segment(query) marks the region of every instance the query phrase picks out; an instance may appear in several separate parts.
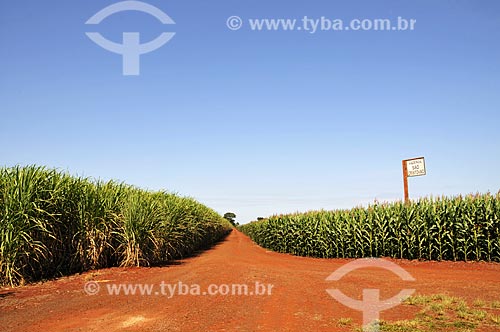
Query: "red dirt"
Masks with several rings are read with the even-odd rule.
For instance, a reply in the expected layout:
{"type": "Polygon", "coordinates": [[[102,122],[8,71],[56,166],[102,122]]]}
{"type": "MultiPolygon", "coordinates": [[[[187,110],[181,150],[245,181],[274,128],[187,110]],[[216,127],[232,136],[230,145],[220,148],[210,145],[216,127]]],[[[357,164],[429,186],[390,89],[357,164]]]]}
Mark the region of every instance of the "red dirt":
{"type": "MultiPolygon", "coordinates": [[[[383,299],[391,297],[404,288],[415,288],[418,294],[446,293],[472,301],[478,297],[487,301],[500,300],[500,264],[489,263],[441,262],[425,262],[401,260],[391,260],[406,270],[415,278],[415,282],[402,281],[392,273],[381,269],[361,269],[351,272],[339,281],[324,281],[330,274],[344,264],[353,260],[305,258],[270,252],[254,244],[248,237],[234,230],[225,241],[198,256],[182,260],[169,266],[148,268],[114,268],[94,271],[37,284],[21,287],[0,289],[0,331],[107,331],[337,331],[351,331],[352,327],[340,327],[337,319],[350,317],[359,324],[362,318],[361,313],[345,307],[327,294],[326,289],[337,288],[353,298],[361,299],[363,288],[379,288],[383,299]],[[172,284],[180,282],[186,285],[200,284],[202,292],[211,284],[249,284],[252,291],[255,282],[274,285],[271,295],[240,296],[236,295],[216,295],[212,296],[176,295],[171,298],[161,295],[108,295],[106,285],[112,283],[155,284],[158,291],[161,281],[172,284]],[[101,287],[99,295],[88,295],[82,290],[87,281],[98,281],[101,287]]],[[[398,306],[381,313],[381,318],[387,320],[406,319],[414,316],[417,309],[409,306],[398,306]]]]}

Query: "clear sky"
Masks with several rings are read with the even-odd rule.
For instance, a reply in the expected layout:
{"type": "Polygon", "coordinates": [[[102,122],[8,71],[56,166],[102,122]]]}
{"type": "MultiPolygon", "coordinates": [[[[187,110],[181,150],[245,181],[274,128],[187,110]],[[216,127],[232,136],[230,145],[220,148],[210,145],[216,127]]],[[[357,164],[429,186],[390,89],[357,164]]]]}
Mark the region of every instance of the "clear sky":
{"type": "Polygon", "coordinates": [[[425,156],[428,175],[409,179],[411,197],[493,191],[500,190],[500,1],[447,0],[394,1],[268,1],[146,0],[173,18],[175,25],[164,25],[148,14],[132,11],[117,13],[93,27],[84,23],[100,9],[119,1],[99,0],[1,0],[0,9],[0,166],[39,164],[101,179],[116,179],[148,189],[165,189],[195,198],[222,213],[232,210],[242,223],[275,213],[352,207],[370,202],[399,199],[403,196],[401,159],[425,156]],[[305,16],[346,20],[402,17],[417,19],[414,31],[256,31],[251,30],[246,20],[256,18],[301,18],[305,16]],[[102,49],[84,34],[93,30],[116,42],[122,42],[122,32],[140,32],[142,42],[154,39],[164,31],[177,33],[164,47],[140,57],[140,76],[122,76],[122,57],[102,49]],[[244,25],[234,32],[225,25],[231,15],[241,16],[244,25]]]}

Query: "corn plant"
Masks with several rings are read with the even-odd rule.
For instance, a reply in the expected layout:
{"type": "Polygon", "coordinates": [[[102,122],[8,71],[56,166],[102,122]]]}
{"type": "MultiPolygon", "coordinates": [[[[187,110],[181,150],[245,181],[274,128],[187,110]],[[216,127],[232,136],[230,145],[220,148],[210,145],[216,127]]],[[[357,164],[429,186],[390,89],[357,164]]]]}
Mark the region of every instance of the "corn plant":
{"type": "Polygon", "coordinates": [[[351,210],[327,211],[314,211],[302,214],[278,215],[259,221],[240,226],[241,230],[260,245],[272,250],[306,256],[337,258],[380,257],[437,260],[471,260],[500,261],[500,193],[493,195],[488,193],[483,195],[469,195],[465,197],[460,196],[452,198],[441,197],[435,198],[425,198],[406,204],[399,202],[381,204],[377,203],[366,208],[355,208],[351,210]]]}

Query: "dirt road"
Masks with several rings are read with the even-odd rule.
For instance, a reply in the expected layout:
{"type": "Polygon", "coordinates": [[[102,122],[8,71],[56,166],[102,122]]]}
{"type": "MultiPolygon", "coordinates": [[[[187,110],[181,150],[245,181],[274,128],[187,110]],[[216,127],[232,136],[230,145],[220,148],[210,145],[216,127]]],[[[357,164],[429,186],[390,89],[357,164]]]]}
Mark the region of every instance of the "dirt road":
{"type": "MultiPolygon", "coordinates": [[[[361,313],[343,306],[330,296],[325,290],[335,288],[354,298],[361,299],[363,288],[379,288],[383,299],[391,297],[404,288],[413,288],[420,294],[446,293],[470,299],[500,300],[500,264],[453,262],[424,262],[392,260],[415,277],[416,282],[402,281],[391,272],[380,269],[361,269],[351,272],[339,281],[325,281],[327,277],[338,268],[353,260],[333,260],[304,258],[270,252],[257,246],[241,232],[233,231],[225,241],[196,257],[189,258],[164,267],[144,268],[112,268],[13,289],[0,289],[0,331],[106,331],[350,331],[353,327],[340,327],[337,319],[349,317],[361,324],[361,313]],[[114,284],[151,285],[151,295],[124,295],[110,295],[108,287],[114,284]],[[246,295],[231,295],[232,284],[248,286],[246,295]],[[185,292],[187,286],[192,294],[182,295],[177,291],[185,292]],[[209,295],[230,290],[228,295],[209,295]],[[88,295],[84,290],[85,284],[89,293],[100,291],[95,295],[88,295]],[[260,286],[255,289],[256,281],[260,286]]],[[[381,313],[381,318],[388,320],[410,318],[415,312],[407,306],[398,306],[381,313]]]]}

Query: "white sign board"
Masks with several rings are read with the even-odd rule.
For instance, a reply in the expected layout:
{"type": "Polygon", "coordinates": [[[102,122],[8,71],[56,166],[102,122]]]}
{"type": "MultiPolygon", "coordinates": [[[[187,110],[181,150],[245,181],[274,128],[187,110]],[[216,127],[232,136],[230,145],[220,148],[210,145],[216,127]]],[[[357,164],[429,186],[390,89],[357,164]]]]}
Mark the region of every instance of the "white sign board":
{"type": "Polygon", "coordinates": [[[421,176],[426,175],[425,161],[423,157],[421,158],[411,159],[406,161],[407,171],[407,176],[410,177],[421,176]]]}

